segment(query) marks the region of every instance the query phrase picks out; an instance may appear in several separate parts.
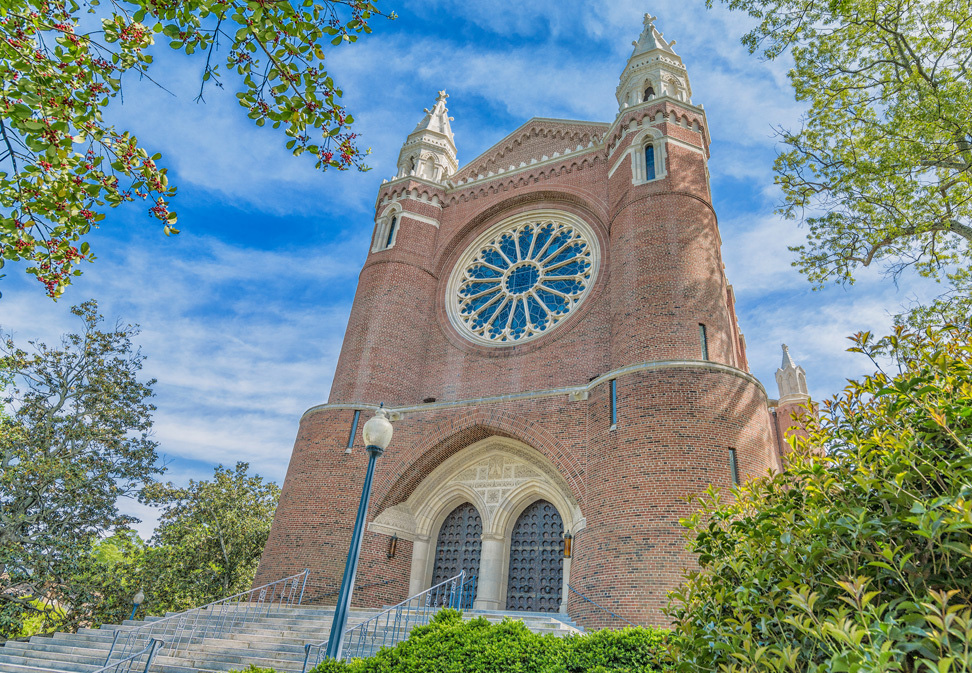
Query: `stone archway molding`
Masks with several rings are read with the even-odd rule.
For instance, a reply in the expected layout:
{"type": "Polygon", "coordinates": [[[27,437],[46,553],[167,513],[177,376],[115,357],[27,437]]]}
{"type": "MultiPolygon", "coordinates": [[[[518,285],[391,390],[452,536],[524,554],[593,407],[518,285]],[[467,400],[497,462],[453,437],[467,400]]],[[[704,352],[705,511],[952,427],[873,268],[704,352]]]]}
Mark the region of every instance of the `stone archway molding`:
{"type": "Polygon", "coordinates": [[[475,505],[483,518],[484,535],[506,534],[512,513],[525,507],[524,500],[546,499],[555,505],[572,533],[580,530],[587,524],[566,482],[551,462],[539,452],[523,443],[509,438],[494,436],[482,440],[456,453],[434,469],[418,486],[405,502],[385,509],[369,524],[369,530],[413,541],[422,537],[434,537],[437,520],[444,507],[460,496],[475,505]]]}
{"type": "Polygon", "coordinates": [[[566,528],[574,535],[586,526],[586,521],[567,483],[551,461],[538,451],[517,440],[493,435],[461,450],[441,463],[419,484],[405,502],[386,508],[369,525],[369,530],[388,535],[394,534],[414,542],[409,594],[413,595],[429,586],[434,558],[433,546],[444,517],[458,504],[466,500],[476,507],[483,521],[483,543],[477,607],[481,609],[497,609],[506,592],[505,584],[510,531],[517,517],[528,504],[536,500],[547,500],[557,508],[566,528]]]}

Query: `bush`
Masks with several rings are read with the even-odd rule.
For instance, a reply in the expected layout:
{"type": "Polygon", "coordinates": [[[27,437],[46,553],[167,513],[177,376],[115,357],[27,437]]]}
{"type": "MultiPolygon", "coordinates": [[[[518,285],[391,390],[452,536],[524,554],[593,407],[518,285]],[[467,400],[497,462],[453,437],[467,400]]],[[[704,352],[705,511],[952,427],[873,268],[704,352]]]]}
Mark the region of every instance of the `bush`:
{"type": "Polygon", "coordinates": [[[669,610],[676,621],[677,655],[687,671],[893,671],[949,673],[972,670],[972,376],[972,337],[969,329],[950,328],[938,333],[910,334],[900,329],[894,335],[876,341],[868,334],[858,334],[854,350],[897,366],[892,376],[881,371],[859,382],[850,382],[841,395],[822,405],[819,421],[810,420],[807,440],[791,439],[793,450],[783,473],[758,479],[733,490],[733,500],[725,503],[714,490],[701,500],[702,512],[683,522],[694,536],[690,548],[699,555],[700,567],[674,595],[669,610]]]}
{"type": "Polygon", "coordinates": [[[671,661],[667,652],[667,632],[645,628],[628,628],[621,631],[601,631],[590,634],[562,638],[532,633],[520,621],[508,619],[494,625],[482,617],[466,621],[456,610],[441,610],[427,626],[415,628],[408,639],[395,647],[384,649],[371,658],[346,662],[326,661],[314,669],[314,673],[571,673],[583,671],[602,673],[648,673],[671,670],[671,661]]]}

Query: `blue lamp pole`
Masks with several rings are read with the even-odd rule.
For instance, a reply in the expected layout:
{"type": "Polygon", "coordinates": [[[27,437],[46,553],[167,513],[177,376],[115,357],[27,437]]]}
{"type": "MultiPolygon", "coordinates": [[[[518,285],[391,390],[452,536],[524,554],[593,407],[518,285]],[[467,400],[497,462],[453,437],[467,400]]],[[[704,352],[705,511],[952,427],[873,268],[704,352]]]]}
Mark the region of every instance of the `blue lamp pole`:
{"type": "Polygon", "coordinates": [[[326,657],[340,660],[343,647],[343,637],[346,627],[352,596],[358,562],[361,548],[366,517],[370,499],[372,483],[377,459],[389,445],[393,430],[386,411],[381,406],[374,415],[363,427],[362,434],[369,456],[368,465],[354,528],[345,570],[327,646],[326,657]]]}

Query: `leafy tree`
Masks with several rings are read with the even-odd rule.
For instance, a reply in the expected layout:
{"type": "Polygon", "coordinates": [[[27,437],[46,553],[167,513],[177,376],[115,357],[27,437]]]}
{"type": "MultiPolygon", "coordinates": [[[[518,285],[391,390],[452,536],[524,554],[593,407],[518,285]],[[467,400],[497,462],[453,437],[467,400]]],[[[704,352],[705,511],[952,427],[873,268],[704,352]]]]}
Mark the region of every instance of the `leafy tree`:
{"type": "Polygon", "coordinates": [[[857,335],[854,349],[897,366],[895,375],[881,371],[847,386],[842,394],[822,404],[820,420],[808,419],[808,438],[791,437],[794,450],[784,472],[760,478],[734,489],[728,502],[713,490],[701,501],[702,511],[683,522],[692,534],[691,549],[698,554],[700,568],[674,594],[670,611],[679,633],[677,654],[687,671],[917,672],[972,671],[972,413],[972,330],[968,326],[918,335],[898,328],[892,336],[878,340],[865,333],[857,335]]]}
{"type": "Polygon", "coordinates": [[[249,464],[239,461],[233,470],[218,465],[212,481],[190,481],[186,488],[178,488],[171,484],[155,484],[146,489],[143,500],[165,507],[145,558],[145,584],[147,600],[153,612],[188,609],[248,589],[254,577],[268,534],[280,492],[279,486],[272,482],[264,482],[262,477],[248,474],[249,464]]]}
{"type": "Polygon", "coordinates": [[[802,129],[781,132],[786,148],[776,161],[777,180],[784,192],[783,214],[801,218],[809,227],[808,243],[791,249],[800,254],[796,264],[818,287],[828,282],[851,283],[858,268],[879,264],[895,276],[910,265],[923,275],[936,276],[970,266],[972,233],[972,85],[969,68],[972,63],[972,2],[968,0],[835,0],[827,3],[808,0],[721,0],[731,8],[748,12],[760,22],[743,40],[750,50],[773,59],[789,49],[795,64],[789,75],[797,99],[810,105],[802,129]]]}
{"type": "Polygon", "coordinates": [[[133,529],[121,529],[108,537],[97,541],[90,550],[91,561],[81,579],[92,595],[89,622],[95,626],[107,623],[119,624],[131,615],[133,606],[132,598],[144,585],[146,544],[133,529]]]}
{"type": "Polygon", "coordinates": [[[972,269],[960,269],[949,276],[951,283],[949,290],[932,301],[923,304],[917,303],[908,311],[896,317],[896,322],[921,329],[952,324],[960,324],[968,320],[972,313],[972,269]]]}
{"type": "Polygon", "coordinates": [[[307,153],[319,169],[364,168],[351,114],[340,104],[342,92],[324,68],[325,48],[355,41],[359,34],[372,32],[367,21],[380,12],[370,0],[285,0],[278,1],[208,0],[112,0],[108,9],[98,8],[98,0],[7,0],[0,4],[0,260],[24,260],[54,299],[62,293],[81,261],[94,259],[85,235],[105,217],[105,207],[143,199],[167,235],[175,232],[176,214],[169,209],[174,192],[159,156],[142,147],[134,136],[105,122],[101,113],[122,90],[123,75],[153,79],[151,47],[158,41],[184,53],[204,58],[199,100],[208,81],[222,88],[231,79],[240,104],[258,126],[284,127],[287,147],[296,155],[307,153]],[[218,47],[226,49],[223,70],[215,60],[218,47]]]}
{"type": "Polygon", "coordinates": [[[8,414],[0,438],[0,637],[18,633],[24,617],[42,610],[38,605],[54,605],[63,610],[62,625],[71,628],[90,617],[88,607],[96,590],[83,580],[92,565],[91,547],[104,532],[126,526],[134,519],[118,512],[118,498],[134,496],[162,470],[157,466],[156,443],[150,439],[152,382],[137,379],[144,358],[130,343],[138,328],[125,324],[103,332],[96,303],[91,300],[71,309],[85,324],[82,332],[64,336],[58,349],[31,341],[32,353],[21,349],[8,337],[0,345],[0,369],[13,377],[2,398],[8,414]]]}

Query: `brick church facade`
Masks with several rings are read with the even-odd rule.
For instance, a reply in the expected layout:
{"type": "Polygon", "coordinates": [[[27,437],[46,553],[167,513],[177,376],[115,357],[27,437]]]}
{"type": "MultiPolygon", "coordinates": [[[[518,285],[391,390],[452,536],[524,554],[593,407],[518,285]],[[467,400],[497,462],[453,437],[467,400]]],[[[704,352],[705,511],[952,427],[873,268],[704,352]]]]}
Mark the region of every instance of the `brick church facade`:
{"type": "Polygon", "coordinates": [[[807,401],[805,373],[784,353],[775,400],[750,373],[720,252],[721,242],[708,181],[709,138],[705,112],[694,102],[684,63],[648,17],[617,87],[619,112],[611,123],[533,118],[463,168],[458,165],[444,91],[402,147],[397,176],[381,185],[377,198],[374,239],[360,278],[329,401],[304,413],[256,583],[311,568],[307,593],[312,600],[334,603],[344,567],[367,460],[359,429],[382,401],[394,421],[394,440],[378,462],[353,604],[372,607],[396,603],[463,569],[478,577],[476,608],[566,612],[586,627],[619,624],[579,594],[635,623],[665,624],[666,593],[693,564],[677,520],[692,513],[685,497],[779,468],[790,415],[807,401]],[[570,533],[573,553],[565,558],[564,537],[570,533]]]}

